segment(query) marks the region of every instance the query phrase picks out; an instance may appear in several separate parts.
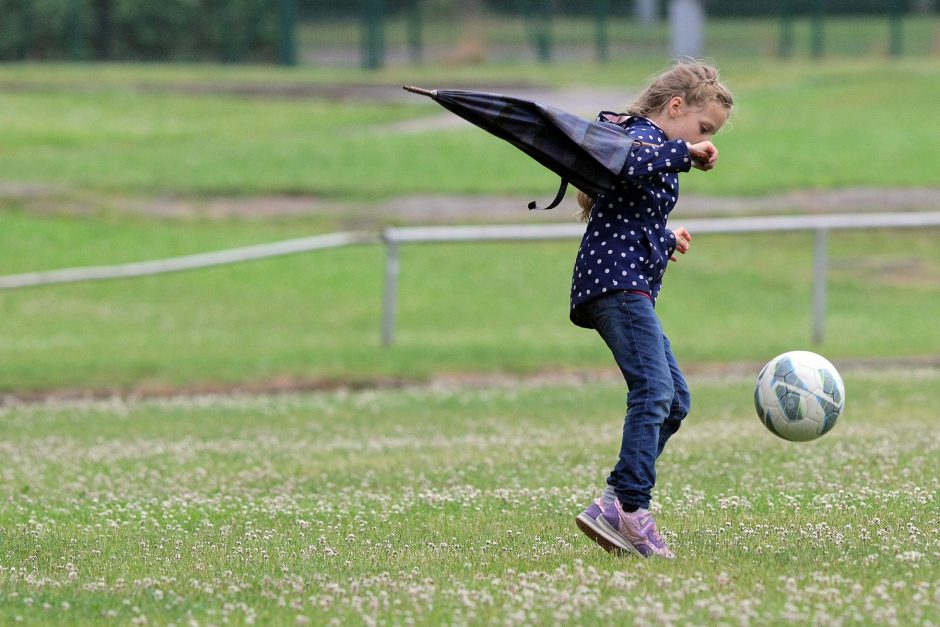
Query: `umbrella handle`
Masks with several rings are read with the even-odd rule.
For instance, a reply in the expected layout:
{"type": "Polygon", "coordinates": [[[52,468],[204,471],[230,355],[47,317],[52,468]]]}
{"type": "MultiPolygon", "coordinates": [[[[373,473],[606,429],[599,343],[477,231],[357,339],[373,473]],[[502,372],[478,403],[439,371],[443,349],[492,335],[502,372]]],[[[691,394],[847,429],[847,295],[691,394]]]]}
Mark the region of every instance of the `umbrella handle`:
{"type": "Polygon", "coordinates": [[[427,96],[433,98],[437,96],[437,90],[431,90],[422,88],[415,86],[403,85],[403,89],[410,92],[418,94],[427,96]]]}
{"type": "Polygon", "coordinates": [[[560,185],[555,197],[549,205],[543,208],[542,207],[538,207],[536,201],[531,201],[528,205],[528,210],[549,210],[554,208],[561,202],[565,195],[567,188],[569,182],[565,179],[561,179],[560,185]]]}

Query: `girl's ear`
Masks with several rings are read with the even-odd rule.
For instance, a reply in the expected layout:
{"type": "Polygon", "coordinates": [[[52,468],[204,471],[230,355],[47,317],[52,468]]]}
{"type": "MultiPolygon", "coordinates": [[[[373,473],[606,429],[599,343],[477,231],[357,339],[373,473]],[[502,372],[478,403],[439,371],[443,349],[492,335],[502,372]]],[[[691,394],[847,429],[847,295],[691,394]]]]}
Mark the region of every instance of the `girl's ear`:
{"type": "Polygon", "coordinates": [[[684,103],[684,99],[680,96],[673,96],[668,102],[667,107],[667,111],[670,117],[673,118],[677,117],[681,114],[684,103]]]}

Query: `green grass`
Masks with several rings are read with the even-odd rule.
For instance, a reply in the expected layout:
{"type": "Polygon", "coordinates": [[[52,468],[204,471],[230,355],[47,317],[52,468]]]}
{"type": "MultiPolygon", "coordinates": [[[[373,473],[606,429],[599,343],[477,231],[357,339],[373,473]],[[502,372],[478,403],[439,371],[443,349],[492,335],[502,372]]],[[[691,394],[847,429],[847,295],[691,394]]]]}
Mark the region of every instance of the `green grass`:
{"type": "MultiPolygon", "coordinates": [[[[544,194],[555,188],[555,178],[497,139],[475,129],[409,134],[390,133],[385,123],[441,113],[433,104],[391,105],[195,92],[195,87],[331,82],[336,75],[307,68],[298,71],[174,66],[8,66],[0,67],[0,84],[16,85],[0,94],[5,182],[38,185],[40,192],[0,199],[0,267],[3,274],[161,258],[348,228],[366,214],[373,225],[394,221],[381,213],[381,198],[413,193],[544,194]],[[330,196],[357,210],[325,210],[303,218],[214,221],[155,219],[125,215],[125,199],[183,197],[197,203],[223,193],[235,197],[260,193],[330,196]]],[[[597,339],[566,322],[566,302],[574,242],[407,247],[404,252],[397,344],[386,350],[379,343],[383,258],[380,247],[346,249],[154,278],[5,292],[0,299],[5,332],[0,340],[0,391],[29,390],[76,386],[157,387],[266,380],[356,380],[390,376],[420,379],[444,371],[515,371],[606,366],[609,358],[597,339]]],[[[722,163],[714,173],[683,176],[684,193],[755,194],[817,187],[930,185],[936,178],[939,131],[930,108],[940,97],[940,79],[929,62],[910,60],[891,63],[866,61],[727,64],[726,75],[741,101],[730,130],[719,135],[722,163]]],[[[697,237],[696,248],[669,274],[660,309],[679,355],[686,361],[765,360],[777,352],[807,345],[810,331],[810,239],[796,236],[697,237]]],[[[936,356],[940,337],[929,311],[938,310],[936,234],[925,232],[832,235],[833,261],[826,342],[818,348],[834,358],[936,356]]],[[[630,66],[589,69],[578,81],[601,76],[634,87],[654,66],[640,60],[630,66]]],[[[553,84],[573,85],[561,66],[534,70],[553,84]]],[[[529,66],[518,65],[495,75],[523,79],[529,66]]],[[[444,67],[420,69],[418,78],[441,77],[444,67]]],[[[382,80],[403,82],[401,71],[387,70],[382,80]]]]}
{"type": "MultiPolygon", "coordinates": [[[[831,272],[827,341],[817,349],[845,367],[848,410],[834,431],[818,442],[795,446],[773,438],[752,415],[752,379],[693,377],[694,413],[660,462],[655,511],[678,562],[642,562],[608,556],[578,534],[571,519],[597,493],[616,452],[625,390],[618,384],[533,385],[508,378],[506,386],[300,395],[0,405],[0,624],[152,624],[505,623],[672,622],[934,624],[938,617],[937,397],[940,383],[936,370],[867,373],[848,367],[854,357],[935,357],[940,351],[937,233],[922,231],[830,234],[831,272]]],[[[123,214],[122,197],[305,194],[359,202],[412,193],[539,193],[555,181],[507,147],[475,130],[401,136],[386,132],[385,123],[438,113],[432,106],[330,103],[316,99],[197,93],[200,85],[236,93],[244,86],[354,82],[534,81],[569,86],[588,81],[632,89],[660,63],[641,60],[604,66],[392,69],[377,73],[194,66],[0,66],[4,182],[39,184],[42,197],[0,200],[0,273],[159,258],[330,231],[347,219],[335,214],[276,220],[161,220],[123,214]],[[85,211],[69,216],[55,202],[85,211]]],[[[379,344],[383,256],[380,247],[357,247],[144,279],[39,288],[0,293],[0,392],[92,387],[160,391],[234,384],[415,379],[451,372],[521,373],[613,369],[600,339],[567,323],[567,290],[575,242],[405,247],[396,346],[379,344]]],[[[743,194],[846,185],[929,185],[935,179],[937,130],[931,121],[940,85],[930,62],[729,63],[721,62],[741,104],[732,131],[719,135],[723,167],[711,175],[686,177],[684,191],[743,194]]],[[[703,237],[670,273],[659,309],[680,361],[690,366],[728,360],[756,362],[809,343],[811,239],[788,236],[703,237]]]]}
{"type": "MultiPolygon", "coordinates": [[[[71,68],[15,65],[0,67],[0,83],[17,86],[0,94],[0,105],[6,113],[0,123],[4,146],[3,180],[49,185],[62,189],[138,195],[303,194],[340,199],[373,200],[409,194],[541,194],[554,186],[554,176],[503,142],[473,128],[417,133],[392,132],[388,123],[446,112],[416,96],[413,104],[327,102],[316,98],[315,86],[337,80],[335,72],[273,70],[267,79],[257,68],[241,74],[226,68],[209,80],[210,68],[95,66],[71,68]],[[197,93],[203,84],[254,87],[283,83],[314,89],[310,97],[290,99],[197,93]]],[[[730,129],[717,136],[722,155],[721,167],[707,176],[694,174],[684,178],[684,191],[711,194],[760,194],[819,187],[924,185],[933,180],[938,161],[931,147],[940,141],[940,131],[933,122],[932,104],[940,99],[940,77],[929,60],[837,61],[813,65],[767,61],[745,64],[736,59],[725,65],[725,78],[737,94],[739,105],[730,129]],[[902,93],[917,93],[918,98],[897,98],[902,93]]],[[[597,83],[623,86],[625,100],[662,62],[637,60],[630,63],[582,69],[573,65],[533,70],[536,80],[569,85],[597,83]]],[[[409,81],[442,86],[481,79],[482,72],[451,76],[444,67],[415,70],[388,70],[381,79],[394,85],[409,81]]],[[[531,80],[529,66],[518,65],[504,71],[503,80],[531,80]]],[[[367,75],[351,71],[346,81],[356,82],[367,75]]]]}
{"type": "MultiPolygon", "coordinates": [[[[131,388],[265,381],[366,380],[391,376],[420,379],[444,372],[515,372],[610,367],[610,357],[595,334],[573,327],[567,319],[569,281],[576,241],[559,242],[405,246],[402,251],[396,343],[388,349],[380,345],[384,253],[381,246],[352,247],[141,279],[42,287],[3,293],[0,306],[6,332],[0,340],[0,391],[84,386],[131,388]]],[[[812,240],[808,234],[696,237],[693,251],[670,269],[658,309],[682,363],[734,360],[763,361],[782,351],[810,345],[812,240]]],[[[931,356],[940,353],[940,331],[928,312],[940,310],[940,261],[935,230],[832,234],[830,238],[831,272],[826,342],[816,348],[833,358],[931,356]]],[[[202,222],[188,223],[37,217],[20,213],[6,215],[0,242],[8,272],[164,257],[303,235],[304,222],[202,222]]]]}
{"type": "Polygon", "coordinates": [[[528,385],[285,396],[58,403],[0,408],[0,450],[5,461],[0,489],[0,622],[36,624],[169,623],[291,624],[416,623],[588,624],[600,621],[702,624],[742,620],[751,624],[821,624],[844,619],[856,624],[934,624],[940,620],[938,552],[940,441],[935,403],[940,387],[937,371],[864,372],[845,369],[848,407],[834,430],[816,443],[791,444],[771,436],[753,415],[751,379],[691,377],[695,410],[660,459],[653,511],[678,560],[649,562],[606,554],[578,533],[572,517],[597,495],[616,453],[622,418],[623,389],[616,383],[528,385]]]}
{"type": "MultiPolygon", "coordinates": [[[[752,415],[752,378],[691,376],[694,412],[660,463],[655,512],[679,561],[643,562],[608,556],[579,535],[571,520],[597,493],[616,452],[625,390],[611,381],[537,386],[508,377],[505,386],[247,397],[236,395],[141,401],[0,403],[0,624],[151,624],[506,623],[787,623],[936,624],[939,616],[936,395],[940,394],[938,371],[863,372],[849,367],[853,357],[934,357],[939,353],[940,255],[934,231],[830,234],[831,274],[827,341],[817,349],[844,367],[848,410],[833,433],[801,446],[776,440],[752,415]]],[[[331,231],[347,218],[333,214],[278,220],[161,220],[123,214],[121,198],[300,193],[361,201],[409,193],[533,193],[551,189],[554,178],[475,130],[405,136],[386,134],[384,123],[438,112],[427,105],[329,104],[318,100],[194,93],[204,82],[234,92],[244,83],[443,82],[448,68],[342,74],[335,71],[184,66],[0,66],[4,182],[40,184],[42,197],[0,200],[0,273],[158,258],[331,231]],[[76,216],[49,203],[84,209],[76,216]]],[[[385,349],[379,343],[383,259],[380,247],[356,247],[145,279],[47,287],[0,293],[0,393],[69,387],[162,391],[223,383],[357,381],[393,376],[411,380],[449,372],[521,373],[613,369],[601,341],[566,320],[573,243],[409,246],[403,250],[397,344],[385,349]]],[[[753,194],[818,186],[932,184],[936,168],[931,103],[940,87],[929,62],[722,63],[742,105],[731,132],[720,135],[723,171],[684,180],[685,191],[753,194]]],[[[763,359],[809,343],[811,238],[793,236],[697,236],[694,250],[671,270],[659,309],[681,364],[763,359]]],[[[656,67],[648,60],[614,66],[459,70],[458,79],[635,85],[656,67]]]]}

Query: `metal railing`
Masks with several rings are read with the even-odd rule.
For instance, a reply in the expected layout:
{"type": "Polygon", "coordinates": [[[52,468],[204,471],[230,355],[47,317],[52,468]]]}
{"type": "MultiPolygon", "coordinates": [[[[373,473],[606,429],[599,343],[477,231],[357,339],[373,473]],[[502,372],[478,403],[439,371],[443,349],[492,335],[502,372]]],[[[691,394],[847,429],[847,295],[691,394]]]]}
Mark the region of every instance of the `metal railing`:
{"type": "Polygon", "coordinates": [[[236,263],[272,257],[351,245],[380,242],[380,236],[374,233],[352,232],[335,233],[225,250],[170,258],[166,259],[107,266],[80,267],[3,276],[0,276],[0,290],[21,288],[63,283],[133,278],[236,263]]]}
{"type": "MultiPolygon", "coordinates": [[[[877,213],[822,215],[778,216],[684,220],[682,224],[693,234],[722,234],[797,231],[810,231],[814,233],[812,341],[817,344],[822,342],[825,331],[825,313],[827,297],[828,249],[828,233],[833,230],[934,227],[940,226],[940,212],[912,213],[877,213]]],[[[392,228],[384,230],[383,239],[387,248],[387,257],[383,311],[382,337],[384,345],[391,345],[394,340],[398,277],[400,269],[398,246],[407,243],[541,240],[580,238],[584,231],[584,224],[556,224],[548,225],[425,227],[392,228]]]]}
{"type": "MultiPolygon", "coordinates": [[[[85,281],[124,279],[214,266],[351,245],[383,243],[386,248],[386,260],[382,322],[382,341],[387,347],[394,342],[400,268],[400,248],[403,244],[498,241],[538,241],[582,238],[584,224],[566,224],[456,226],[387,228],[382,233],[360,232],[343,232],[167,259],[108,266],[82,267],[4,276],[0,276],[0,290],[85,281]]],[[[814,233],[813,258],[812,341],[819,344],[824,338],[828,264],[828,233],[835,230],[883,229],[940,227],[940,212],[912,212],[908,213],[879,213],[695,219],[682,222],[694,234],[739,234],[744,233],[810,231],[814,233]]]]}

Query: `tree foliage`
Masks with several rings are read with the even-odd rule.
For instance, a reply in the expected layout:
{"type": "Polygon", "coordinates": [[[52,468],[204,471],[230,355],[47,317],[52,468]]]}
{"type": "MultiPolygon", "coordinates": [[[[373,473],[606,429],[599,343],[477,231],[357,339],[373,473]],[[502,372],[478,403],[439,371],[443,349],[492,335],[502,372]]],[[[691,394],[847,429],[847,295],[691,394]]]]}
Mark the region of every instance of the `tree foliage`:
{"type": "Polygon", "coordinates": [[[95,0],[0,0],[0,59],[70,59],[165,60],[267,61],[276,59],[278,40],[278,3],[268,0],[95,0]]]}

